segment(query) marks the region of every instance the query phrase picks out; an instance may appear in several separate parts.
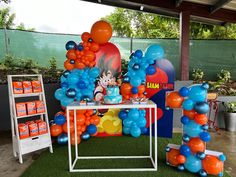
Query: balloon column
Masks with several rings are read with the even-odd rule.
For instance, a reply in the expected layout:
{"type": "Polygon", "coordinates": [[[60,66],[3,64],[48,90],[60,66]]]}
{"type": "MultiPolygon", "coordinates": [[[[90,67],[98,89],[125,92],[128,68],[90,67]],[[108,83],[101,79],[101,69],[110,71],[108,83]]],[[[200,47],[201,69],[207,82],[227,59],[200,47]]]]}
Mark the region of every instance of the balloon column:
{"type": "MultiPolygon", "coordinates": [[[[60,101],[62,107],[64,110],[66,106],[75,101],[84,101],[88,102],[93,101],[94,97],[93,93],[95,88],[95,82],[97,78],[100,74],[99,68],[95,67],[96,61],[95,63],[96,57],[95,53],[99,51],[100,45],[107,44],[112,35],[112,29],[110,24],[106,22],[101,20],[94,23],[91,29],[90,33],[84,32],[81,36],[82,41],[78,44],[73,41],[68,41],[65,46],[66,50],[66,60],[64,63],[65,70],[60,80],[61,82],[61,88],[57,89],[54,95],[56,99],[60,101]]],[[[78,144],[81,139],[87,140],[91,136],[95,135],[97,132],[97,125],[99,124],[100,118],[96,115],[96,111],[92,110],[76,111],[77,138],[74,134],[75,129],[73,120],[75,116],[70,112],[70,117],[66,117],[64,112],[60,112],[55,115],[54,120],[50,128],[52,137],[57,137],[58,144],[66,144],[68,140],[67,133],[68,133],[66,120],[70,119],[70,125],[71,141],[74,145],[76,137],[78,144]]]]}
{"type": "Polygon", "coordinates": [[[193,173],[199,173],[200,176],[214,175],[223,176],[223,170],[224,162],[226,158],[224,154],[219,152],[207,151],[206,148],[206,142],[209,142],[211,138],[210,134],[207,132],[208,128],[208,124],[207,123],[208,119],[206,114],[209,110],[209,106],[206,101],[207,97],[207,90],[209,87],[207,83],[194,85],[188,88],[183,86],[178,92],[172,92],[166,96],[166,101],[168,108],[178,108],[183,107],[183,114],[184,114],[181,118],[181,122],[183,125],[183,135],[182,137],[183,143],[178,149],[176,145],[169,144],[166,149],[167,164],[178,167],[179,171],[180,170],[188,169],[187,170],[193,173]]]}

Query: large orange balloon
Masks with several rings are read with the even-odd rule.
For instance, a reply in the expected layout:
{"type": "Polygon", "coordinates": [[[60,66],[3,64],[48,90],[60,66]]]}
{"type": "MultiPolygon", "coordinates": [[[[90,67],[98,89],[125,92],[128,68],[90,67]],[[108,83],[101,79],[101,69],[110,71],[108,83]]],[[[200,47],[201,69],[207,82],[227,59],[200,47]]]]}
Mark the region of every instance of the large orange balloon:
{"type": "Polygon", "coordinates": [[[98,21],[94,23],[91,29],[91,32],[90,33],[92,38],[95,42],[99,44],[103,44],[107,43],[112,36],[112,28],[110,24],[108,22],[101,20],[102,21],[98,21]]]}
{"type": "Polygon", "coordinates": [[[221,172],[223,171],[223,162],[218,159],[218,157],[210,155],[205,155],[207,156],[203,159],[202,164],[203,169],[208,173],[206,174],[217,175],[221,172]]]}
{"type": "Polygon", "coordinates": [[[171,93],[167,95],[166,100],[166,106],[169,106],[171,108],[180,108],[182,104],[182,103],[184,100],[184,98],[180,96],[178,92],[176,90],[175,92],[171,92],[171,93]]]}
{"type": "Polygon", "coordinates": [[[200,124],[201,125],[207,124],[208,119],[206,115],[204,114],[196,114],[194,119],[196,123],[200,124]]]}
{"type": "Polygon", "coordinates": [[[51,124],[50,130],[51,136],[55,137],[61,134],[62,132],[62,126],[60,125],[53,124],[52,126],[51,124]]]}
{"type": "Polygon", "coordinates": [[[180,155],[180,153],[178,149],[172,149],[168,152],[167,153],[167,160],[171,165],[175,166],[179,165],[179,163],[177,159],[178,155],[180,155]]]}
{"type": "Polygon", "coordinates": [[[186,144],[189,146],[192,153],[204,152],[205,150],[205,143],[199,138],[191,138],[189,142],[186,144]]]}
{"type": "Polygon", "coordinates": [[[121,86],[121,94],[124,95],[129,95],[131,92],[132,86],[128,83],[123,83],[121,86]]]}
{"type": "Polygon", "coordinates": [[[191,119],[194,119],[196,112],[195,110],[189,110],[191,111],[187,110],[184,110],[183,113],[184,115],[191,119]]]}

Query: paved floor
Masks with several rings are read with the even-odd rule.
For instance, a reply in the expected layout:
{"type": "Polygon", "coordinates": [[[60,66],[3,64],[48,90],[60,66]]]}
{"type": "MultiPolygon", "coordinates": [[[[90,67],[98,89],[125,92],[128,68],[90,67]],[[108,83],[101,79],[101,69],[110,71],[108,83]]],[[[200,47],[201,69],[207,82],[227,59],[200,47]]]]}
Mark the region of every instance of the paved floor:
{"type": "MultiPolygon", "coordinates": [[[[13,157],[12,151],[11,136],[10,132],[0,132],[0,159],[1,157],[0,164],[0,176],[3,177],[16,177],[20,176],[25,169],[40,155],[40,152],[37,152],[27,155],[24,156],[24,163],[20,165],[17,159],[13,157]]],[[[236,177],[236,132],[232,133],[221,130],[217,133],[215,132],[211,132],[212,138],[212,140],[207,145],[207,149],[212,150],[220,151],[225,153],[227,157],[227,160],[225,164],[225,169],[232,177],[236,177]]]]}

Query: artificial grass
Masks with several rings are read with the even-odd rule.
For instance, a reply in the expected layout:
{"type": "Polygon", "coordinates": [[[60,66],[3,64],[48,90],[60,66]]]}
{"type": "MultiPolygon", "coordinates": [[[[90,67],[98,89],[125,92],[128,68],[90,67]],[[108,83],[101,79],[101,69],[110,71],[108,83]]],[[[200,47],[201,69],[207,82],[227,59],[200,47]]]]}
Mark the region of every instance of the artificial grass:
{"type": "MultiPolygon", "coordinates": [[[[186,171],[182,172],[178,171],[176,168],[166,165],[165,160],[165,148],[168,143],[179,144],[181,143],[181,134],[174,134],[173,139],[158,138],[158,171],[148,172],[82,172],[70,173],[68,170],[68,153],[67,146],[63,146],[55,145],[53,154],[51,154],[47,151],[43,152],[37,160],[23,173],[21,177],[68,177],[66,176],[75,177],[155,177],[193,177],[200,176],[197,174],[193,174],[186,171]]],[[[146,136],[142,136],[138,138],[134,138],[127,136],[120,137],[113,137],[97,138],[93,138],[86,142],[82,142],[79,146],[79,155],[83,156],[102,155],[148,155],[149,151],[149,138],[146,136]]],[[[114,168],[118,166],[129,168],[134,167],[151,167],[151,162],[145,159],[137,160],[131,159],[127,160],[119,159],[114,160],[110,159],[105,160],[80,160],[76,165],[77,167],[84,168],[114,168]]],[[[231,177],[225,171],[224,177],[231,177]]]]}

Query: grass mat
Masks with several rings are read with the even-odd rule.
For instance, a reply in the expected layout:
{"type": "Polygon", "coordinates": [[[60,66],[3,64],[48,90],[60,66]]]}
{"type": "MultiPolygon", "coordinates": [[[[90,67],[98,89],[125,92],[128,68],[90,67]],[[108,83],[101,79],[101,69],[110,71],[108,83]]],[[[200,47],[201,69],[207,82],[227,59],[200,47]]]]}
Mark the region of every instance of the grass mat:
{"type": "MultiPolygon", "coordinates": [[[[165,162],[165,148],[168,143],[179,144],[181,143],[181,134],[174,134],[173,139],[162,138],[158,138],[158,171],[150,172],[96,172],[70,173],[68,170],[68,153],[67,146],[54,145],[54,153],[52,154],[47,151],[43,152],[37,160],[23,173],[21,177],[79,177],[193,177],[200,176],[197,174],[193,174],[186,171],[182,172],[173,167],[167,166],[165,162]]],[[[146,136],[142,136],[138,138],[134,138],[127,136],[120,137],[92,138],[86,142],[82,142],[79,146],[79,156],[112,155],[148,155],[149,151],[149,138],[146,136]]],[[[146,159],[130,159],[126,160],[120,159],[108,159],[104,160],[79,160],[76,166],[82,168],[114,168],[118,166],[125,168],[140,167],[145,167],[147,168],[152,167],[150,161],[146,159]]],[[[230,177],[225,171],[224,177],[230,177]]]]}

